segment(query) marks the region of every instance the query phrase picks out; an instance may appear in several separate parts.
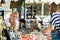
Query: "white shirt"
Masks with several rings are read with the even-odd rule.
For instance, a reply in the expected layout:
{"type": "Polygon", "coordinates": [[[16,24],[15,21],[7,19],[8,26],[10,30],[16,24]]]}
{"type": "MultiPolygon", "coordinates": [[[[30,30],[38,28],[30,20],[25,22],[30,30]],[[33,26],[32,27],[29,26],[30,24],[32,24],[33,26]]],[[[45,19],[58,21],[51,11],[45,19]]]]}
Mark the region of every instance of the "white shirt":
{"type": "Polygon", "coordinates": [[[3,7],[0,7],[0,11],[4,10],[3,7]]]}

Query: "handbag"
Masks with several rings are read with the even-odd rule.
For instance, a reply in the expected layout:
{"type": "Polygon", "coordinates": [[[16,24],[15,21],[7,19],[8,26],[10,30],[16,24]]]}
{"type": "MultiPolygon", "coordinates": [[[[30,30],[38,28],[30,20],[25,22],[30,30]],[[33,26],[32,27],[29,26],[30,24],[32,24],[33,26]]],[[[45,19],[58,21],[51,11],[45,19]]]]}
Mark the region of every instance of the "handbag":
{"type": "Polygon", "coordinates": [[[10,9],[17,8],[18,8],[19,4],[18,5],[18,1],[11,0],[10,7],[10,9]]]}
{"type": "Polygon", "coordinates": [[[8,29],[3,29],[2,32],[2,36],[6,37],[8,39],[6,40],[10,40],[10,36],[7,30],[8,29]]]}

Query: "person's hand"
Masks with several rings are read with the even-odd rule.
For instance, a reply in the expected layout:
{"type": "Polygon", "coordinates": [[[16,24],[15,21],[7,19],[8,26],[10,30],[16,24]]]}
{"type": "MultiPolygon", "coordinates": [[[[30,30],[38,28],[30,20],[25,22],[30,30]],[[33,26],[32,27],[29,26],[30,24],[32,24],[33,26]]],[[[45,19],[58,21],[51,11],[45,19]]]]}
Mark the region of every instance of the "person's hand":
{"type": "Polygon", "coordinates": [[[12,21],[14,22],[11,22],[11,26],[16,26],[17,22],[16,24],[16,21],[12,21]]]}
{"type": "Polygon", "coordinates": [[[15,26],[16,26],[16,22],[13,22],[12,25],[15,26]]]}
{"type": "Polygon", "coordinates": [[[40,32],[45,33],[46,31],[46,29],[42,29],[44,30],[40,30],[40,32]]]}
{"type": "Polygon", "coordinates": [[[10,27],[13,27],[10,29],[15,30],[17,29],[16,26],[17,28],[16,24],[17,24],[15,20],[14,22],[12,22],[10,27]]]}

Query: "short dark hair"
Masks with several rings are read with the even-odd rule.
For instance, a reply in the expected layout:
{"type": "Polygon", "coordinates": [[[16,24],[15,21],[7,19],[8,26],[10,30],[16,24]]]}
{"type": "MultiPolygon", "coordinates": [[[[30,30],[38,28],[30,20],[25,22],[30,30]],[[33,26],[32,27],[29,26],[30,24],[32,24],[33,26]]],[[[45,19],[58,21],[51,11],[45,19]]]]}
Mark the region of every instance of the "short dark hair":
{"type": "Polygon", "coordinates": [[[58,5],[54,2],[52,2],[51,5],[51,14],[54,12],[56,12],[58,8],[58,5]]]}

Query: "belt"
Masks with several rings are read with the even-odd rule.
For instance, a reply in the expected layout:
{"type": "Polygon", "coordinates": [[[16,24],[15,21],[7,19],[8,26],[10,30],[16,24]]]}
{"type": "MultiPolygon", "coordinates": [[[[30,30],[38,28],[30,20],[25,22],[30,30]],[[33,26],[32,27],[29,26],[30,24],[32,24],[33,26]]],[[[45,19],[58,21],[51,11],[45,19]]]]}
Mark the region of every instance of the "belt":
{"type": "Polygon", "coordinates": [[[50,33],[54,34],[60,34],[60,26],[55,26],[54,30],[50,33]]]}
{"type": "Polygon", "coordinates": [[[58,30],[52,30],[51,34],[60,34],[60,31],[58,30]]]}

